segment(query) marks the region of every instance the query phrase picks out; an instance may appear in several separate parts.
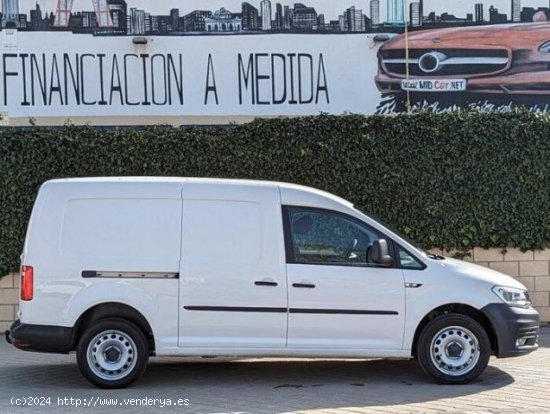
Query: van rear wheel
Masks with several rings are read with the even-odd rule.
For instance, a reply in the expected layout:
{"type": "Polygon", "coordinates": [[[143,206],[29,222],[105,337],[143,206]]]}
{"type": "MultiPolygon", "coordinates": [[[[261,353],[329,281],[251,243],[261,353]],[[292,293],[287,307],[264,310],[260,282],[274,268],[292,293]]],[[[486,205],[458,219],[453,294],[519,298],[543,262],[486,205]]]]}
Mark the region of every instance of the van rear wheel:
{"type": "Polygon", "coordinates": [[[422,331],[419,337],[417,345],[417,355],[420,365],[427,374],[440,383],[449,384],[463,384],[471,382],[479,376],[487,367],[491,352],[490,340],[484,328],[475,320],[465,315],[459,314],[444,314],[430,321],[422,331]]]}
{"type": "Polygon", "coordinates": [[[120,318],[102,319],[86,329],[79,341],[77,348],[77,361],[79,369],[85,378],[93,384],[101,388],[123,388],[137,380],[144,372],[147,365],[149,353],[146,338],[142,331],[132,323],[120,318]]]}

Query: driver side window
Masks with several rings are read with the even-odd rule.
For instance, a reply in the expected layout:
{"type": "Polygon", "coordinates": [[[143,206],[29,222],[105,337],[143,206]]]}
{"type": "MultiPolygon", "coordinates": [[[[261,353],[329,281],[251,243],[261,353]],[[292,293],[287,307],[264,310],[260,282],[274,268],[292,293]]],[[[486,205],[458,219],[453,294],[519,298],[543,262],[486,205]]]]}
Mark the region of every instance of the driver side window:
{"type": "Polygon", "coordinates": [[[379,239],[379,234],[360,221],[336,212],[323,211],[311,209],[291,207],[287,209],[288,213],[288,227],[290,227],[290,241],[294,263],[305,264],[351,266],[367,266],[372,265],[372,259],[369,254],[374,241],[379,239]]]}

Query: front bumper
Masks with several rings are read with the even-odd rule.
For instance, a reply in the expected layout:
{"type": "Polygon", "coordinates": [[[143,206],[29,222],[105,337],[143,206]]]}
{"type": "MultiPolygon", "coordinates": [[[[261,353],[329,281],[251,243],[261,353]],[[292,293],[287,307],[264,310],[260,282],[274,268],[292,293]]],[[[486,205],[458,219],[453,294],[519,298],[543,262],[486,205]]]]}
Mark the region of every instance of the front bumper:
{"type": "Polygon", "coordinates": [[[50,353],[60,353],[64,354],[68,353],[74,349],[74,332],[72,328],[57,326],[35,325],[24,324],[17,320],[11,325],[10,330],[5,333],[6,337],[6,341],[20,350],[50,353]]]}
{"type": "Polygon", "coordinates": [[[538,349],[539,321],[539,314],[534,308],[524,309],[511,307],[503,303],[494,303],[483,308],[482,311],[489,319],[495,331],[498,343],[496,355],[499,358],[504,358],[525,355],[538,349]]]}

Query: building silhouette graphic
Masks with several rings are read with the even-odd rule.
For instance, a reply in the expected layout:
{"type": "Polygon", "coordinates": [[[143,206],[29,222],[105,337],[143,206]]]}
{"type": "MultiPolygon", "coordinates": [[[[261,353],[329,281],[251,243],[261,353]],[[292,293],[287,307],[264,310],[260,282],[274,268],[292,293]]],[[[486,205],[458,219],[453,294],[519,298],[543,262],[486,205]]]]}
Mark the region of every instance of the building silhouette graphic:
{"type": "Polygon", "coordinates": [[[318,23],[317,19],[318,15],[314,7],[308,7],[301,3],[297,3],[294,5],[293,20],[293,27],[297,29],[314,29],[318,23]]]}
{"type": "Polygon", "coordinates": [[[370,13],[371,23],[373,27],[378,27],[380,24],[380,0],[371,0],[370,3],[370,13]]]}
{"type": "Polygon", "coordinates": [[[128,8],[125,0],[108,0],[107,4],[112,17],[113,27],[121,29],[125,29],[127,20],[127,12],[128,8]]]}
{"type": "Polygon", "coordinates": [[[475,22],[478,23],[482,23],[484,20],[484,7],[482,3],[479,3],[475,4],[475,22]]]}
{"type": "Polygon", "coordinates": [[[464,6],[462,15],[454,15],[439,5],[437,11],[427,9],[425,0],[384,0],[363,0],[361,8],[352,0],[347,0],[342,12],[335,16],[325,14],[322,5],[313,7],[306,1],[288,3],[281,0],[250,0],[241,2],[241,9],[229,11],[221,0],[217,9],[210,10],[192,9],[182,13],[184,8],[173,1],[163,14],[153,14],[144,5],[143,10],[135,6],[135,0],[53,0],[49,3],[55,10],[44,10],[45,0],[2,0],[1,28],[16,28],[20,31],[47,31],[51,30],[90,34],[95,36],[154,35],[163,36],[208,35],[227,32],[246,35],[261,32],[272,34],[284,32],[310,34],[345,33],[374,33],[379,32],[402,33],[407,25],[412,30],[434,28],[513,23],[531,23],[535,20],[550,19],[550,4],[540,0],[538,7],[522,7],[525,2],[518,0],[510,0],[505,9],[498,9],[488,0],[464,6]],[[75,10],[75,4],[89,4],[86,10],[75,10]],[[32,9],[20,10],[32,3],[32,9]]]}
{"type": "Polygon", "coordinates": [[[205,23],[206,19],[212,17],[212,12],[205,10],[196,10],[188,14],[183,17],[183,28],[185,32],[198,32],[205,31],[206,27],[205,23]]]}
{"type": "Polygon", "coordinates": [[[248,31],[253,30],[257,30],[259,27],[259,12],[257,8],[247,2],[243,2],[242,5],[241,20],[242,18],[242,29],[248,31]]]}
{"type": "Polygon", "coordinates": [[[271,1],[269,0],[264,0],[260,3],[261,15],[261,19],[262,23],[261,28],[262,30],[267,31],[271,30],[272,26],[272,14],[271,1]]]}
{"type": "Polygon", "coordinates": [[[280,30],[284,28],[284,18],[283,7],[281,3],[276,3],[275,22],[276,29],[280,30]]]}
{"type": "Polygon", "coordinates": [[[521,20],[521,0],[511,0],[511,21],[514,22],[520,22],[521,20]]]}
{"type": "Polygon", "coordinates": [[[387,23],[391,24],[404,25],[405,23],[405,4],[404,0],[387,0],[387,23]]]}
{"type": "Polygon", "coordinates": [[[366,28],[365,27],[365,17],[360,9],[357,9],[353,6],[344,11],[343,15],[343,19],[341,19],[341,25],[340,30],[344,32],[352,32],[350,33],[359,32],[364,32],[366,28]]]}
{"type": "Polygon", "coordinates": [[[238,32],[242,30],[242,20],[238,17],[234,17],[231,12],[222,7],[222,8],[214,13],[211,17],[205,18],[206,31],[211,32],[238,32]]]}
{"type": "MultiPolygon", "coordinates": [[[[54,27],[69,27],[74,0],[58,0],[54,24],[54,27]]],[[[96,24],[100,27],[113,27],[113,23],[107,2],[109,0],[92,0],[92,4],[96,15],[96,24]]]]}
{"type": "Polygon", "coordinates": [[[19,0],[2,0],[2,28],[15,28],[20,27],[19,10],[19,0]]]}
{"type": "Polygon", "coordinates": [[[127,29],[129,34],[138,35],[146,34],[145,33],[146,28],[145,23],[145,12],[136,8],[131,8],[128,15],[127,24],[127,29]]]}
{"type": "Polygon", "coordinates": [[[414,27],[418,27],[422,26],[423,19],[422,18],[421,6],[419,2],[412,2],[409,6],[409,15],[410,23],[409,21],[410,26],[414,27]]]}

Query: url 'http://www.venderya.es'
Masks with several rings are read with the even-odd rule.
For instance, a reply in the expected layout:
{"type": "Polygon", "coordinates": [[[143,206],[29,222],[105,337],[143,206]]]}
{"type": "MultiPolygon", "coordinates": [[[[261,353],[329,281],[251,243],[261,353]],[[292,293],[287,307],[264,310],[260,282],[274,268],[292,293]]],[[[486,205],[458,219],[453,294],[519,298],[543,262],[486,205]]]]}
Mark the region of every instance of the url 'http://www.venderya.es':
{"type": "Polygon", "coordinates": [[[12,406],[27,407],[95,407],[117,406],[120,407],[155,407],[159,408],[174,407],[184,407],[190,405],[190,400],[186,398],[152,398],[148,397],[138,398],[116,398],[88,397],[84,398],[68,397],[60,397],[38,396],[36,397],[12,397],[10,401],[12,406]]]}

